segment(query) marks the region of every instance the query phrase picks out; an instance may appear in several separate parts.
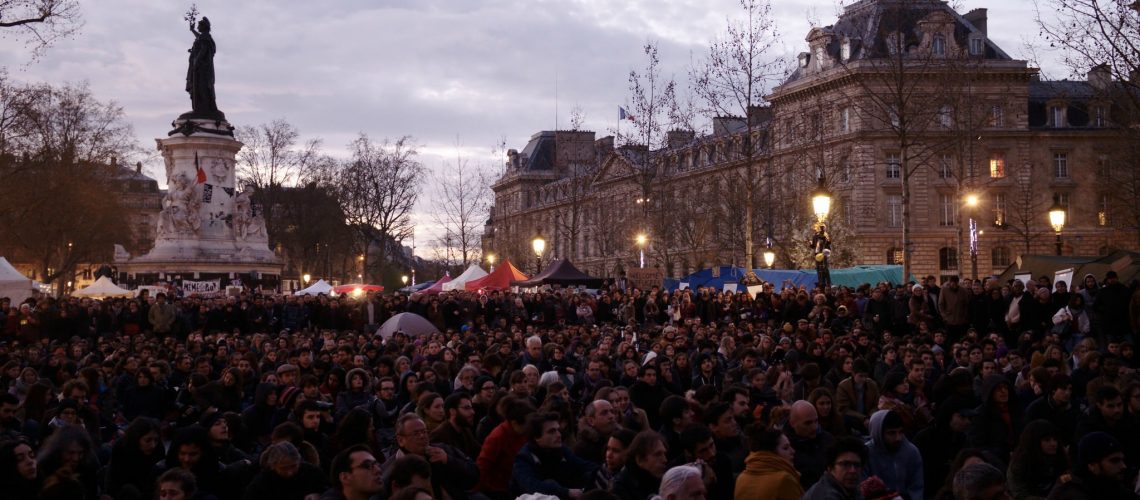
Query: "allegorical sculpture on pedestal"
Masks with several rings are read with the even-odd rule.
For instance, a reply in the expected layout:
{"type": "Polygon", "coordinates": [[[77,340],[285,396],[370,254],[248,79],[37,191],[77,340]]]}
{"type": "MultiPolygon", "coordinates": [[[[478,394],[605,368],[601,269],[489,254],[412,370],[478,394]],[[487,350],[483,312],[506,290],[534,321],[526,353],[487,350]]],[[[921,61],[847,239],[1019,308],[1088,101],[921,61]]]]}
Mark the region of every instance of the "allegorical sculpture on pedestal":
{"type": "Polygon", "coordinates": [[[167,137],[155,140],[163,158],[168,190],[162,201],[162,209],[158,217],[155,246],[148,254],[134,258],[116,259],[120,268],[138,274],[156,273],[205,275],[257,273],[262,274],[280,274],[281,261],[269,248],[264,216],[250,191],[237,191],[235,158],[243,145],[234,138],[233,127],[218,108],[215,91],[214,59],[217,47],[211,33],[211,22],[205,18],[198,20],[197,8],[192,7],[185,17],[195,41],[189,51],[185,90],[190,96],[191,110],[176,118],[167,137]]]}

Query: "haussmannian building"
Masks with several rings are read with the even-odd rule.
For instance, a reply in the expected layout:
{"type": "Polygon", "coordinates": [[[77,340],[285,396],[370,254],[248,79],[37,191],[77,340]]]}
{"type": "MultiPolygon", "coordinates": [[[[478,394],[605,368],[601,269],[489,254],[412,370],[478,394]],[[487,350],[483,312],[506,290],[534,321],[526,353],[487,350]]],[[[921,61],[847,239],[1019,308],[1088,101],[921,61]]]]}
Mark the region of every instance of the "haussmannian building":
{"type": "Polygon", "coordinates": [[[675,277],[715,264],[745,266],[743,214],[745,203],[753,204],[754,266],[769,234],[778,257],[776,267],[808,267],[803,248],[812,223],[808,198],[821,173],[834,200],[829,220],[836,252],[847,251],[849,264],[894,264],[903,260],[904,178],[909,178],[910,264],[915,276],[971,276],[970,221],[974,223],[977,273],[982,276],[1000,273],[1021,254],[1053,254],[1055,239],[1046,212],[1056,202],[1068,209],[1061,241],[1065,255],[1100,255],[1137,246],[1137,223],[1121,206],[1108,171],[1128,161],[1117,156],[1122,117],[1111,99],[1114,84],[1106,71],[1092,63],[1084,80],[1043,81],[1027,62],[1013,59],[987,36],[987,11],[981,8],[961,15],[939,0],[863,0],[847,6],[833,25],[810,30],[793,73],[767,97],[768,106],[751,110],[746,118],[715,118],[710,134],[668,131],[658,149],[615,145],[615,139],[584,131],[545,131],[534,134],[522,151],[510,150],[503,175],[493,184],[494,202],[484,233],[484,249],[530,273],[537,266],[529,242],[537,235],[547,240],[546,259],[567,257],[586,272],[611,277],[638,263],[637,234],[648,234],[647,261],[675,277]],[[749,157],[759,176],[750,197],[742,187],[743,169],[749,157]]]}

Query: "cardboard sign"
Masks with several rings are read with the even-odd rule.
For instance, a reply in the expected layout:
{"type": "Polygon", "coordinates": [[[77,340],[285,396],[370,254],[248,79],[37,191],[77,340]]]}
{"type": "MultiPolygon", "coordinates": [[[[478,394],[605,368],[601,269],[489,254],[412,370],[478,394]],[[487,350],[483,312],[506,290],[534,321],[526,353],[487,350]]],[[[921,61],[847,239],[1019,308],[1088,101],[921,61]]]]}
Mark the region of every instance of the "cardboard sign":
{"type": "Polygon", "coordinates": [[[627,278],[634,286],[643,290],[648,290],[654,286],[662,287],[664,282],[664,274],[659,268],[634,268],[627,271],[627,278]]]}
{"type": "Polygon", "coordinates": [[[183,280],[181,286],[182,290],[185,295],[197,294],[201,295],[218,293],[220,290],[220,280],[198,281],[183,280]]]}

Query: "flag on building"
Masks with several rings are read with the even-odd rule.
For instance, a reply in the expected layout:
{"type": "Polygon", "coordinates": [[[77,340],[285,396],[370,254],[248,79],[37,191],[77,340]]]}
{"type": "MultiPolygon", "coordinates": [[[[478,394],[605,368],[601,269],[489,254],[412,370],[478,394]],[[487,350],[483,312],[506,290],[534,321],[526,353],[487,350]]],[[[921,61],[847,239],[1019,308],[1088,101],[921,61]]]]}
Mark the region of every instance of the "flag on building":
{"type": "Polygon", "coordinates": [[[635,121],[635,116],[631,114],[624,109],[624,107],[619,106],[619,119],[624,120],[635,121]]]}
{"type": "Polygon", "coordinates": [[[207,180],[207,176],[203,169],[199,166],[199,158],[197,152],[195,152],[196,180],[198,184],[204,184],[207,180]]]}

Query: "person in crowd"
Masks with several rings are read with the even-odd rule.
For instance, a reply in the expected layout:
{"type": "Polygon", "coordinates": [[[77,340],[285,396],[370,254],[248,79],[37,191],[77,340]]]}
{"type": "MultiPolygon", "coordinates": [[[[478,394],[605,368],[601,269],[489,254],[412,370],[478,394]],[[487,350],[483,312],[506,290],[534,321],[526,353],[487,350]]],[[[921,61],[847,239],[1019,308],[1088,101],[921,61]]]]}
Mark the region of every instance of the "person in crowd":
{"type": "Polygon", "coordinates": [[[576,455],[584,459],[597,463],[603,463],[609,439],[617,427],[616,415],[612,404],[604,399],[599,399],[585,405],[582,418],[578,427],[577,437],[573,450],[576,455]]]}
{"type": "MultiPolygon", "coordinates": [[[[430,442],[425,422],[416,413],[406,413],[397,420],[396,429],[396,445],[385,454],[385,464],[393,463],[404,455],[414,455],[426,459],[432,466],[432,489],[438,497],[446,493],[453,498],[463,498],[469,490],[473,489],[480,478],[480,470],[472,460],[460,451],[447,444],[430,442]]],[[[386,468],[385,474],[391,472],[386,468]]]]}
{"type": "Polygon", "coordinates": [[[1079,440],[1075,463],[1072,469],[1072,476],[1053,489],[1048,499],[1131,499],[1140,498],[1124,481],[1124,476],[1127,469],[1124,450],[1122,444],[1108,433],[1097,431],[1085,435],[1079,440]]]}
{"type": "Polygon", "coordinates": [[[627,452],[634,438],[638,434],[631,430],[617,427],[608,439],[603,460],[594,479],[594,486],[601,490],[610,490],[618,473],[624,468],[627,462],[627,452]]]}
{"type": "Polygon", "coordinates": [[[705,425],[693,424],[685,428],[681,433],[680,444],[684,450],[682,456],[670,464],[691,463],[698,464],[704,475],[707,489],[709,494],[714,497],[729,497],[733,496],[735,478],[731,461],[726,455],[720,452],[714,439],[714,433],[705,425]]]}
{"type": "Polygon", "coordinates": [[[805,494],[799,479],[800,474],[793,465],[795,452],[786,434],[775,430],[766,430],[758,425],[751,428],[749,437],[750,453],[746,459],[746,466],[736,481],[734,498],[738,500],[798,500],[805,494]]]}
{"type": "Polygon", "coordinates": [[[1062,474],[1069,469],[1069,464],[1061,444],[1061,431],[1047,420],[1035,420],[1027,424],[1020,437],[1020,441],[1012,456],[1008,469],[1009,490],[1014,498],[1046,498],[1062,474]]]}
{"type": "Polygon", "coordinates": [[[666,471],[668,462],[666,443],[661,435],[653,431],[642,431],[633,439],[626,453],[626,465],[614,480],[612,490],[621,500],[646,500],[659,492],[661,478],[666,471]]]}
{"type": "Polygon", "coordinates": [[[481,450],[476,462],[478,467],[479,480],[476,490],[494,498],[504,498],[508,492],[514,458],[526,443],[528,438],[526,431],[527,419],[535,410],[528,400],[522,399],[511,399],[505,411],[504,421],[497,426],[483,442],[481,450]]]}
{"type": "Polygon", "coordinates": [[[835,406],[837,413],[841,415],[844,420],[845,427],[863,430],[864,424],[877,407],[880,395],[878,385],[870,376],[870,368],[865,360],[860,359],[853,362],[853,371],[851,376],[842,380],[836,388],[835,406]]]}
{"type": "Polygon", "coordinates": [[[42,485],[42,478],[39,473],[35,455],[35,450],[30,442],[20,436],[0,443],[0,491],[4,491],[4,496],[16,500],[33,500],[37,497],[42,485]]]}
{"type": "Polygon", "coordinates": [[[178,468],[173,468],[163,473],[158,479],[155,487],[156,491],[156,498],[160,500],[188,500],[199,498],[196,478],[192,473],[184,469],[178,468]]]}
{"type": "Polygon", "coordinates": [[[1051,376],[1045,386],[1042,395],[1037,399],[1030,403],[1025,413],[1025,420],[1029,422],[1040,420],[1046,420],[1052,423],[1058,430],[1063,444],[1067,443],[1075,433],[1080,411],[1072,404],[1072,384],[1071,379],[1067,374],[1058,373],[1051,376]]]}
{"type": "Polygon", "coordinates": [[[669,469],[662,477],[659,497],[663,500],[705,500],[707,492],[700,468],[689,465],[681,465],[669,469]]]}
{"type": "Polygon", "coordinates": [[[695,414],[688,400],[680,396],[673,395],[666,398],[661,404],[658,412],[659,418],[662,423],[657,432],[666,440],[670,462],[682,455],[682,447],[680,443],[680,433],[693,422],[695,414]]]}
{"type": "Polygon", "coordinates": [[[977,414],[975,403],[964,396],[954,395],[939,405],[934,421],[916,435],[913,444],[919,451],[922,457],[924,485],[928,488],[941,483],[948,473],[954,459],[967,443],[967,432],[970,428],[973,419],[977,414]]]}
{"type": "Polygon", "coordinates": [[[986,463],[970,464],[963,468],[954,476],[952,484],[954,500],[1012,500],[1013,498],[1007,490],[1004,476],[998,468],[986,463]]]}
{"type": "Polygon", "coordinates": [[[792,446],[795,450],[794,463],[796,470],[800,471],[800,478],[801,484],[806,490],[818,482],[828,465],[825,458],[827,449],[836,439],[825,431],[819,429],[818,422],[818,415],[814,407],[808,401],[796,401],[791,407],[785,432],[792,446]]]}
{"type": "Polygon", "coordinates": [[[447,444],[454,447],[469,457],[478,457],[480,450],[480,446],[474,435],[474,420],[475,412],[471,397],[466,392],[458,391],[448,396],[444,401],[444,410],[447,416],[447,420],[438,426],[429,436],[431,441],[447,444]]]}
{"type": "Polygon", "coordinates": [[[898,491],[910,498],[923,498],[924,482],[923,458],[918,449],[906,438],[902,417],[890,410],[881,410],[871,415],[869,449],[869,470],[889,487],[898,491]]]}
{"type": "Polygon", "coordinates": [[[1016,440],[1024,423],[1020,404],[1016,402],[1012,385],[1006,377],[995,374],[985,378],[982,388],[982,403],[978,408],[978,414],[975,418],[969,433],[969,445],[986,450],[1005,462],[1016,445],[1016,440]]]}
{"type": "Polygon", "coordinates": [[[579,457],[562,443],[562,435],[560,427],[560,416],[556,413],[540,413],[530,416],[528,423],[529,441],[520,451],[515,460],[512,477],[512,490],[514,494],[539,493],[555,496],[562,500],[579,498],[589,484],[598,466],[579,457]]]}
{"type": "Polygon", "coordinates": [[[122,438],[114,443],[111,452],[111,459],[106,473],[105,492],[112,496],[121,495],[135,495],[139,498],[149,498],[154,496],[153,492],[157,475],[156,466],[166,455],[161,439],[161,424],[156,420],[145,417],[137,417],[127,428],[122,438]]]}
{"type": "Polygon", "coordinates": [[[810,487],[802,497],[806,500],[855,500],[859,498],[859,493],[857,489],[860,483],[862,470],[868,459],[868,451],[866,446],[855,437],[845,437],[837,440],[827,448],[825,456],[826,469],[817,482],[810,487]]]}
{"type": "Polygon", "coordinates": [[[346,448],[334,456],[330,464],[330,478],[331,488],[321,495],[321,500],[368,500],[383,490],[381,464],[373,455],[371,449],[364,445],[355,445],[346,448]]]}
{"type": "Polygon", "coordinates": [[[244,498],[248,500],[271,498],[272,499],[295,499],[302,500],[311,495],[319,495],[327,489],[325,478],[320,469],[314,465],[303,462],[300,453],[294,445],[286,440],[269,446],[262,453],[260,459],[260,471],[244,489],[244,498]]]}

